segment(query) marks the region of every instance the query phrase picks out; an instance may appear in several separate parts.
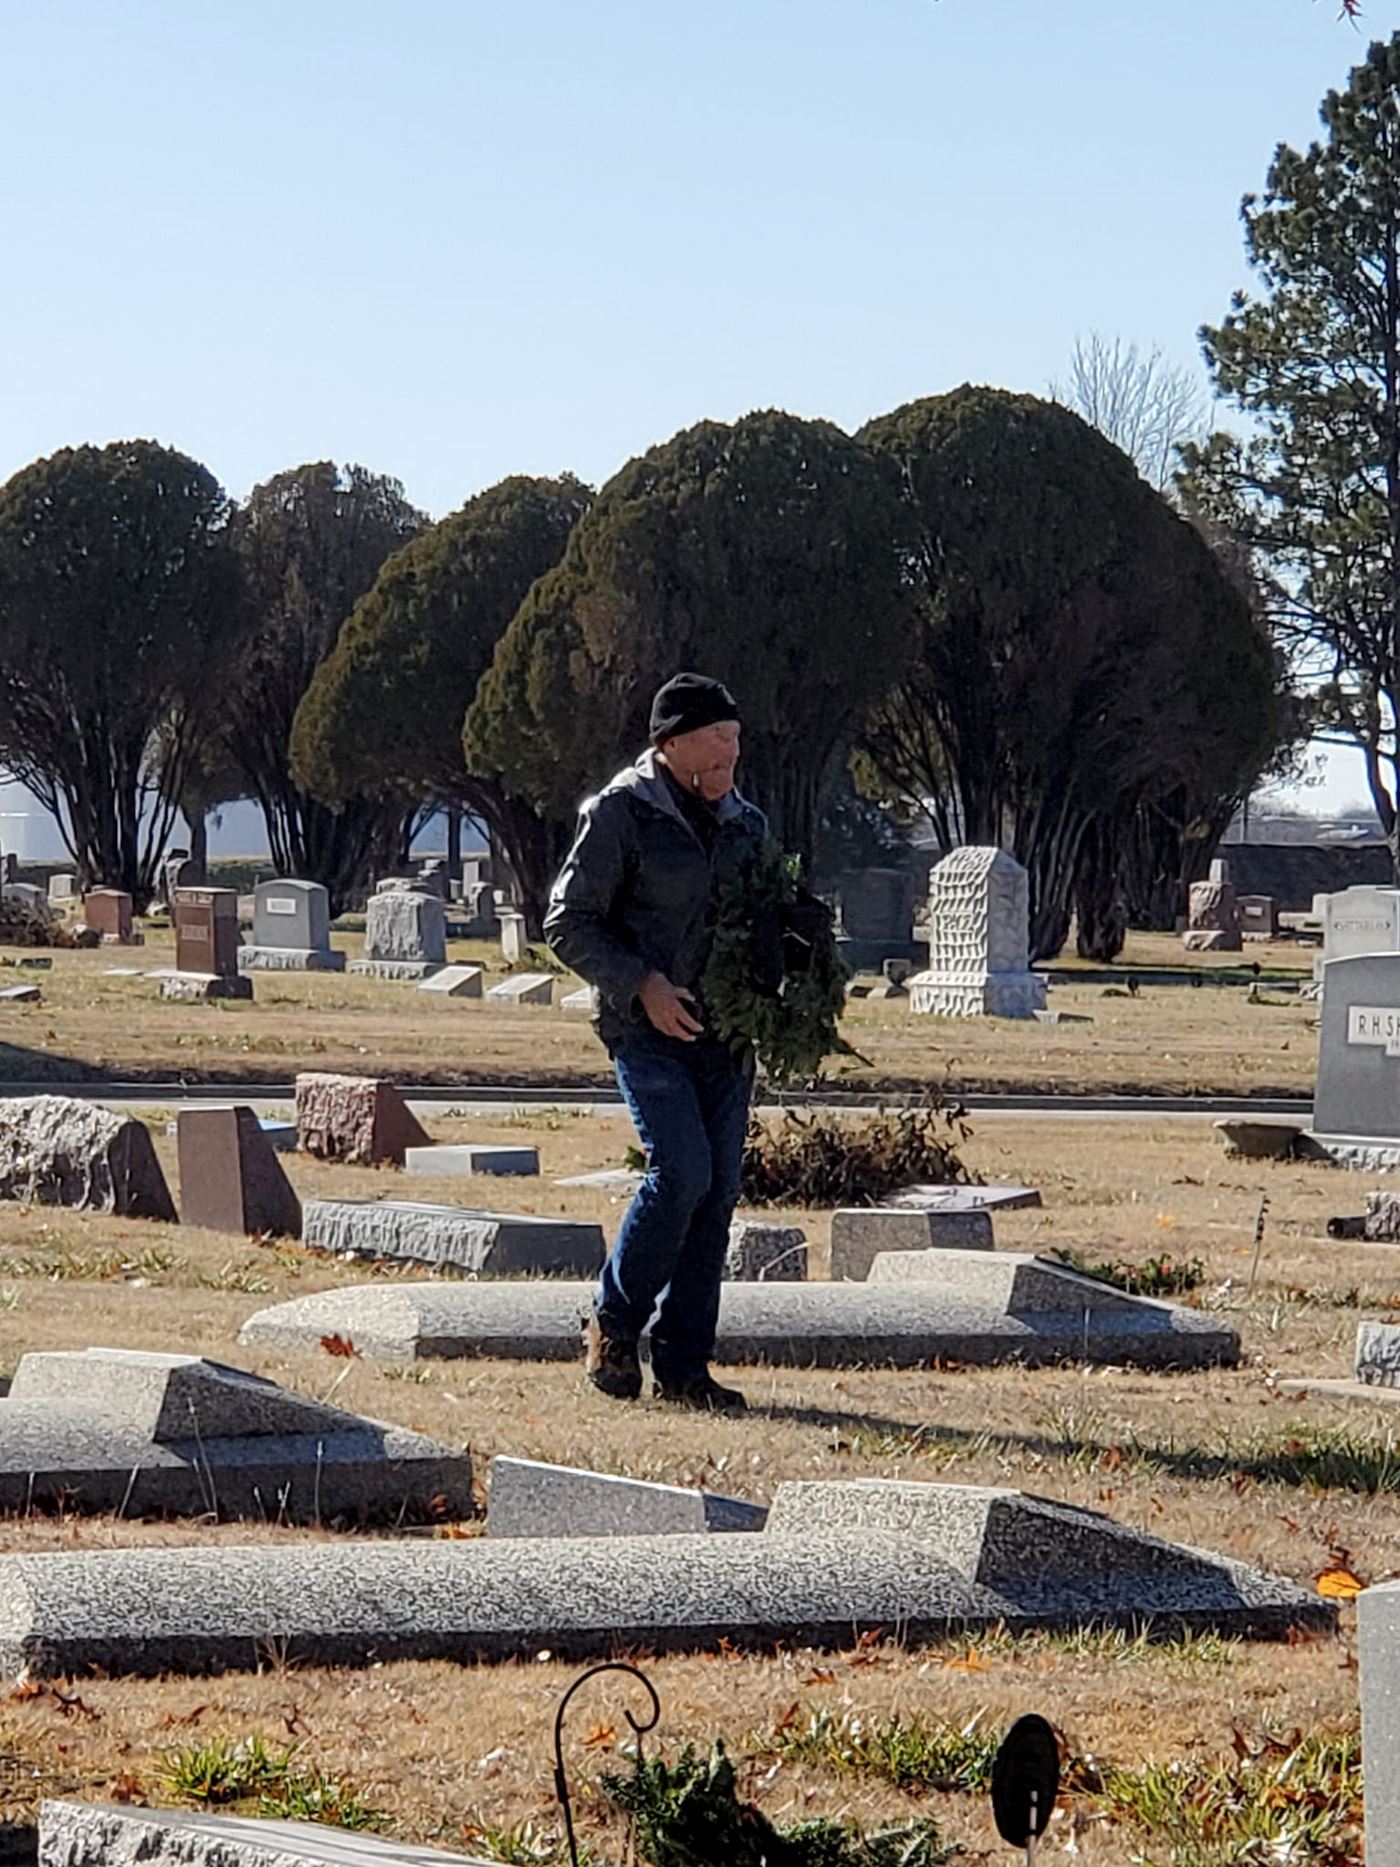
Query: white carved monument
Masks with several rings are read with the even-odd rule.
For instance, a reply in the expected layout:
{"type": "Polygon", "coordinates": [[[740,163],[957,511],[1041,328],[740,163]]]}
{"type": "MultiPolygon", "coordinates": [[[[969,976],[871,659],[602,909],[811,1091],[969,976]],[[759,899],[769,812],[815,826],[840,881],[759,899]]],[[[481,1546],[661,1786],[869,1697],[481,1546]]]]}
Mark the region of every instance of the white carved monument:
{"type": "Polygon", "coordinates": [[[931,871],[929,886],[930,966],[907,981],[913,1012],[954,1017],[987,1016],[1025,1019],[1046,1008],[1046,982],[1029,968],[1029,879],[1027,873],[1010,855],[996,848],[969,847],[955,850],[931,871]]]}

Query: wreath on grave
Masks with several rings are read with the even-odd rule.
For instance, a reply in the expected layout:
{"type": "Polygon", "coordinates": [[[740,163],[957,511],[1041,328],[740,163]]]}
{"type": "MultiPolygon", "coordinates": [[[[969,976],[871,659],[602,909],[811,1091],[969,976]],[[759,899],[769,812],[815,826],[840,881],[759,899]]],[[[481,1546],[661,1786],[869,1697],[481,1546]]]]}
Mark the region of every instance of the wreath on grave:
{"type": "Polygon", "coordinates": [[[837,1032],[848,976],[837,946],[832,911],[802,885],[799,858],[786,855],[774,841],[765,838],[751,864],[724,877],[717,888],[713,945],[700,990],[710,1026],[736,1052],[751,1052],[764,1075],[776,1086],[815,1076],[830,1054],[855,1055],[837,1032]]]}

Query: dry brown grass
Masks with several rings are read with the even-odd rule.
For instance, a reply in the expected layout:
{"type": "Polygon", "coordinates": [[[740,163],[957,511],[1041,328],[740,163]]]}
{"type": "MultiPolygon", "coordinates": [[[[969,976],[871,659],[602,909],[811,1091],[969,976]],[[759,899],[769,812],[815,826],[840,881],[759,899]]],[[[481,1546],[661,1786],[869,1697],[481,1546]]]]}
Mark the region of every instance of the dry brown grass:
{"type": "MultiPolygon", "coordinates": [[[[481,1001],[425,1001],[411,985],[336,975],[259,974],[255,1002],[196,1005],[163,1002],[149,979],[108,977],[111,965],[172,965],[168,935],[152,931],[146,949],[54,954],[41,1005],[3,1008],[0,1078],[27,1080],[93,1074],[112,1079],[284,1082],[300,1067],[380,1071],[411,1082],[610,1084],[606,1061],[584,1016],[552,1008],[498,1006],[481,1001]]],[[[961,1022],[912,1017],[905,1002],[852,1001],[844,1027],[851,1043],[868,1061],[833,1068],[833,1080],[855,1089],[932,1083],[955,1089],[1097,1090],[1151,1093],[1307,1093],[1313,1080],[1315,1007],[1293,1001],[1249,1004],[1243,987],[1144,987],[1136,1000],[1099,985],[1067,984],[1054,988],[1053,1006],[1092,1022],[1056,1026],[990,1021],[961,1022]]],[[[1125,957],[1136,965],[1160,964],[1164,936],[1136,936],[1125,957]]],[[[1311,957],[1301,948],[1259,948],[1260,961],[1308,969],[1311,957]]],[[[1253,964],[1253,950],[1243,958],[1194,956],[1200,975],[1253,964]]],[[[498,951],[458,942],[450,957],[500,967],[498,951]]]]}
{"type": "MultiPolygon", "coordinates": [[[[992,1179],[1026,1179],[1044,1188],[1046,1209],[998,1216],[1000,1244],[1141,1259],[1165,1250],[1205,1260],[1200,1299],[1236,1322],[1246,1347],[1240,1370],[1178,1377],[1109,1370],[750,1371],[742,1378],[755,1409],[746,1419],[687,1419],[648,1404],[619,1408],[588,1392],[570,1367],[457,1362],[409,1370],[236,1348],[237,1329],[250,1310],[297,1292],[366,1278],[368,1269],[192,1231],[0,1205],[0,1372],[26,1349],[100,1343],[198,1348],[360,1411],[470,1445],[481,1461],[499,1450],[767,1498],[784,1478],[876,1475],[1007,1483],[1109,1510],[1126,1522],[1245,1558],[1309,1584],[1340,1548],[1367,1581],[1392,1573],[1400,1540],[1400,1481],[1388,1450],[1400,1417],[1381,1406],[1280,1398],[1270,1375],[1346,1372],[1357,1316],[1400,1309],[1400,1254],[1327,1241],[1326,1217],[1359,1207],[1368,1180],[1307,1166],[1228,1162],[1204,1124],[1002,1120],[983,1124],[968,1148],[970,1163],[992,1179]],[[1265,1190],[1273,1203],[1259,1283],[1246,1294],[1255,1215],[1265,1190]]],[[[155,1794],[161,1750],[218,1734],[298,1738],[326,1773],[351,1777],[405,1834],[467,1846],[476,1828],[552,1827],[546,1758],[552,1708],[571,1671],[548,1659],[499,1669],[397,1664],[355,1676],[306,1668],[206,1681],[80,1681],[81,1708],[47,1692],[0,1697],[0,1819],[28,1821],[38,1794],[155,1794]]],[[[1232,1733],[1354,1717],[1357,1694],[1350,1628],[1337,1640],[1179,1652],[1035,1641],[947,1642],[921,1650],[656,1660],[668,1745],[724,1733],[739,1750],[797,1705],[1004,1721],[1027,1707],[1045,1711],[1076,1747],[1124,1761],[1229,1751],[1232,1733]]],[[[537,1142],[546,1174],[540,1181],[413,1182],[415,1195],[599,1217],[612,1230],[621,1202],[597,1191],[553,1188],[554,1175],[618,1162],[630,1132],[618,1116],[541,1114],[469,1126],[474,1138],[537,1142]]],[[[754,1790],[768,1813],[907,1814],[907,1798],[856,1778],[766,1761],[753,1769],[754,1790]]],[[[207,1538],[265,1540],[256,1526],[138,1525],[72,1517],[0,1523],[0,1546],[13,1550],[207,1538]]],[[[290,1170],[301,1192],[394,1190],[398,1177],[293,1160],[290,1170]]],[[[992,1845],[985,1809],[966,1796],[931,1803],[973,1851],[992,1845]]],[[[1080,1841],[1090,1867],[1127,1867],[1136,1843],[1123,1832],[1095,1829],[1080,1841]]],[[[819,1267],[827,1250],[829,1218],[806,1214],[819,1267]]],[[[622,1852],[619,1831],[594,1828],[605,1859],[622,1852]]],[[[621,1719],[581,1709],[577,1735],[621,1719]]],[[[587,1778],[610,1748],[601,1739],[577,1764],[587,1778]]],[[[469,1132],[446,1118],[433,1126],[444,1140],[469,1132]]]]}

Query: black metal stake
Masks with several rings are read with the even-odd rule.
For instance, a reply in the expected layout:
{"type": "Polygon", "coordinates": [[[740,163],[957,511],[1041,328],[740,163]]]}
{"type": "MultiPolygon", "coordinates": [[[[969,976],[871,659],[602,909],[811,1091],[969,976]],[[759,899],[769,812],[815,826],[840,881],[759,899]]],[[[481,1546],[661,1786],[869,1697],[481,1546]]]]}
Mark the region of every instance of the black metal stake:
{"type": "Polygon", "coordinates": [[[627,1706],[622,1709],[635,1738],[638,1764],[642,1762],[642,1738],[655,1728],[661,1717],[661,1706],[658,1693],[649,1678],[634,1664],[621,1661],[606,1661],[593,1666],[574,1680],[559,1703],[555,1719],[554,1748],[555,1757],[554,1780],[555,1792],[562,1810],[571,1867],[579,1867],[579,1858],[563,1752],[563,1737],[566,1714],[572,1700],[581,1687],[600,1674],[607,1672],[622,1672],[641,1682],[650,1700],[651,1712],[645,1722],[639,1721],[627,1706]]]}

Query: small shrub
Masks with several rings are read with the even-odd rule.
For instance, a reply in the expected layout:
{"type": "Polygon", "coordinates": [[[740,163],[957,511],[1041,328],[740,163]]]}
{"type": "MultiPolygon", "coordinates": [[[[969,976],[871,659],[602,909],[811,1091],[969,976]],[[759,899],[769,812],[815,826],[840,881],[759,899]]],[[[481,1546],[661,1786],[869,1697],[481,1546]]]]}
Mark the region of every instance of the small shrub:
{"type": "Polygon", "coordinates": [[[1163,1253],[1137,1264],[1121,1259],[1091,1262],[1074,1249],[1060,1247],[1052,1251],[1053,1258],[1078,1272],[1131,1294],[1157,1298],[1183,1295],[1198,1287],[1205,1280],[1206,1268],[1201,1258],[1182,1260],[1163,1253]]]}
{"type": "Polygon", "coordinates": [[[957,1149],[971,1135],[961,1108],[948,1108],[936,1094],[930,1094],[920,1106],[905,1110],[880,1110],[871,1115],[848,1118],[837,1114],[790,1109],[774,1122],[752,1121],[743,1157],[743,1203],[752,1206],[846,1207],[872,1205],[913,1184],[973,1185],[979,1180],[962,1162],[957,1149]]]}
{"type": "Polygon", "coordinates": [[[961,1851],[943,1842],[931,1820],[866,1833],[856,1825],[820,1819],[779,1830],[753,1805],[739,1802],[735,1769],[718,1741],[708,1759],[701,1759],[688,1745],[673,1766],[655,1758],[638,1761],[630,1777],[603,1776],[602,1790],[635,1824],[638,1853],[652,1867],[696,1867],[723,1862],[725,1867],[939,1867],[961,1851]]]}

